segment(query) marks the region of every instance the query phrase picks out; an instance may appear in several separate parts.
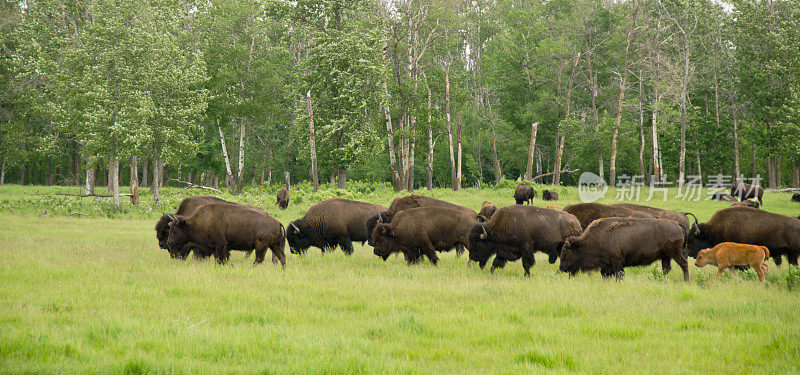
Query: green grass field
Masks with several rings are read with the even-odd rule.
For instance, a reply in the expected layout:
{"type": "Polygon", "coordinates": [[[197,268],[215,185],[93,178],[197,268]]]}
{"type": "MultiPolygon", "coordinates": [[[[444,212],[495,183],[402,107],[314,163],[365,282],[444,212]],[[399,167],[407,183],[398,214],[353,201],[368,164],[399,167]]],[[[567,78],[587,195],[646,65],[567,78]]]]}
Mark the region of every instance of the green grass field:
{"type": "MultiPolygon", "coordinates": [[[[678,266],[664,278],[659,264],[627,269],[624,281],[605,280],[597,272],[569,278],[539,254],[530,279],[523,277],[520,261],[492,274],[451,253],[442,255],[439,267],[426,263],[408,267],[400,255],[384,262],[372,255],[371,248],[358,245],[350,258],[339,251],[322,256],[316,248],[301,258],[290,253],[285,271],[269,262],[254,268],[242,253],[234,253],[230,265],[218,266],[211,261],[173,260],[155,242],[153,225],[161,210],[177,204],[183,196],[204,192],[166,189],[164,202],[155,205],[146,198],[140,208],[124,207],[118,214],[107,210],[105,200],[36,196],[56,192],[78,192],[78,188],[0,186],[0,373],[397,373],[510,373],[529,372],[654,373],[800,373],[800,291],[787,288],[788,267],[777,268],[771,261],[766,283],[760,284],[752,271],[714,279],[715,267],[690,268],[690,283],[683,283],[678,266]],[[90,216],[68,214],[79,211],[90,216]]],[[[231,199],[260,205],[285,224],[298,217],[322,195],[294,196],[289,210],[277,211],[271,191],[255,191],[231,199]]],[[[500,206],[512,204],[511,188],[452,192],[437,189],[432,195],[477,209],[485,198],[500,206]]],[[[707,201],[686,202],[672,198],[666,202],[654,201],[650,205],[692,211],[703,221],[728,203],[707,201]]],[[[764,208],[796,217],[800,205],[789,202],[788,194],[767,194],[764,208]]],[[[388,205],[395,193],[379,191],[363,195],[363,199],[388,205]]],[[[576,189],[561,188],[561,206],[578,201],[576,189]]]]}

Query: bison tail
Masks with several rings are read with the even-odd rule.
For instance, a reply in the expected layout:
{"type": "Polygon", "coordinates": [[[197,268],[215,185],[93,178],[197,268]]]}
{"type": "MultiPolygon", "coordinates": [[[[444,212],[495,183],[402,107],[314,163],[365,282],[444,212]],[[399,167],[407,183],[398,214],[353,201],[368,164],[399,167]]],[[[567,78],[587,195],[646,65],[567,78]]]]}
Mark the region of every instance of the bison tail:
{"type": "Polygon", "coordinates": [[[763,249],[765,256],[765,262],[770,257],[769,253],[769,249],[767,247],[763,246],[760,247],[763,249]]]}

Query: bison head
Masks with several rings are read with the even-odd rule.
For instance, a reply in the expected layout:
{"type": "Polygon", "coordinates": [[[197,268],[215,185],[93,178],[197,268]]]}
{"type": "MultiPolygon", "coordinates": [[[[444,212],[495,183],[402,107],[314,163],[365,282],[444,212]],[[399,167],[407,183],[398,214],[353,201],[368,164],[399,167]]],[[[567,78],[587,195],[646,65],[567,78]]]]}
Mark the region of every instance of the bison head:
{"type": "Polygon", "coordinates": [[[371,244],[374,248],[373,254],[380,257],[385,261],[392,254],[391,237],[391,229],[389,224],[382,223],[376,225],[370,237],[371,244]]]}
{"type": "Polygon", "coordinates": [[[693,224],[688,237],[688,245],[687,243],[688,256],[696,258],[699,251],[706,248],[713,247],[707,231],[705,223],[700,223],[698,224],[693,224]]]}
{"type": "Polygon", "coordinates": [[[469,260],[478,262],[480,267],[484,268],[490,257],[495,254],[494,247],[492,243],[493,235],[492,231],[484,224],[480,223],[473,225],[468,234],[468,244],[469,260]]]}
{"type": "Polygon", "coordinates": [[[714,255],[711,249],[705,249],[700,251],[696,254],[696,258],[695,265],[698,267],[702,267],[706,265],[715,263],[714,255]]]}
{"type": "Polygon", "coordinates": [[[172,258],[186,259],[191,248],[187,245],[189,241],[188,235],[186,229],[186,219],[184,217],[171,214],[167,216],[169,220],[168,229],[167,248],[172,258]]]}
{"type": "Polygon", "coordinates": [[[374,246],[372,240],[372,234],[376,226],[381,223],[388,223],[387,216],[388,212],[383,212],[373,215],[372,217],[368,218],[365,224],[367,232],[365,232],[369,234],[368,239],[368,243],[370,246],[374,246]]]}
{"type": "Polygon", "coordinates": [[[155,227],[156,235],[160,248],[164,249],[168,249],[167,241],[169,234],[169,224],[171,220],[169,215],[162,213],[161,217],[158,221],[155,227]]]}
{"type": "Polygon", "coordinates": [[[579,271],[579,258],[578,250],[579,246],[578,237],[572,236],[566,239],[562,247],[560,258],[561,259],[559,267],[559,271],[568,273],[572,276],[579,271]]]}
{"type": "Polygon", "coordinates": [[[293,254],[303,255],[311,245],[311,239],[308,232],[304,228],[303,221],[302,219],[298,219],[289,224],[286,229],[286,239],[290,247],[290,252],[293,254]]]}

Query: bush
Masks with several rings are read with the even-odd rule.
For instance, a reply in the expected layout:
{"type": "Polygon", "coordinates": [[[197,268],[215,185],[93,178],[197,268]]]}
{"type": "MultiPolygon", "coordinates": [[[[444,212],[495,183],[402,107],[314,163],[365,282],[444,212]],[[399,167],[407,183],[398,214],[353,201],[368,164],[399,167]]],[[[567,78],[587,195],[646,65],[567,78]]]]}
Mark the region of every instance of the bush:
{"type": "Polygon", "coordinates": [[[787,273],[785,277],[789,291],[794,290],[800,287],[800,267],[796,266],[790,266],[787,273]]]}

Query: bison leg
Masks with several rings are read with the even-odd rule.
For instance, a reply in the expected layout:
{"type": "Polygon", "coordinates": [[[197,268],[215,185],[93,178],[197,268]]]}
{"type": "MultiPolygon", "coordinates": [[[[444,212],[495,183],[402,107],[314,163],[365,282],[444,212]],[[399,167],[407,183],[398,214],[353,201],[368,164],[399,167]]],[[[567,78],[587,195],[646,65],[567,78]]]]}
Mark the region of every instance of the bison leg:
{"type": "Polygon", "coordinates": [[[437,265],[439,259],[437,255],[436,254],[434,246],[429,242],[431,241],[426,241],[425,247],[422,249],[424,253],[424,255],[428,257],[429,260],[435,265],[437,265]]]}
{"type": "Polygon", "coordinates": [[[522,263],[524,271],[524,276],[529,277],[530,277],[530,269],[535,263],[535,258],[533,252],[526,251],[524,255],[522,257],[522,263]]]}
{"type": "Polygon", "coordinates": [[[506,262],[506,260],[498,256],[496,256],[490,269],[490,272],[493,273],[496,268],[501,268],[501,269],[505,266],[506,262]]]}
{"type": "Polygon", "coordinates": [[[267,247],[260,241],[257,241],[256,244],[256,251],[255,249],[256,254],[255,259],[253,264],[254,266],[259,264],[262,263],[265,257],[267,247]]]}
{"type": "Polygon", "coordinates": [[[348,236],[344,236],[339,239],[339,245],[344,253],[348,255],[352,255],[354,251],[354,249],[351,241],[348,236]]]}
{"type": "Polygon", "coordinates": [[[752,267],[756,272],[758,276],[759,280],[759,281],[764,282],[765,277],[764,264],[765,263],[754,263],[750,265],[752,266],[752,267]]]}
{"type": "Polygon", "coordinates": [[[278,260],[283,268],[285,269],[286,261],[286,256],[284,252],[283,243],[282,241],[280,244],[276,244],[270,247],[270,249],[272,253],[273,263],[277,263],[278,260]],[[276,260],[277,257],[277,262],[276,260]]]}
{"type": "Polygon", "coordinates": [[[665,256],[661,259],[662,263],[662,271],[664,275],[667,275],[671,270],[671,258],[667,256],[665,256]]]}
{"type": "Polygon", "coordinates": [[[456,246],[456,254],[457,258],[461,256],[464,252],[465,251],[465,247],[463,244],[459,243],[457,243],[456,246]]]}
{"type": "Polygon", "coordinates": [[[787,258],[790,265],[798,266],[798,255],[800,255],[796,252],[787,251],[787,258]]]}
{"type": "Polygon", "coordinates": [[[687,282],[689,281],[688,261],[681,251],[680,252],[679,250],[677,254],[673,256],[673,260],[675,260],[681,268],[684,277],[684,281],[687,282]]]}
{"type": "Polygon", "coordinates": [[[224,242],[223,244],[215,246],[215,250],[214,255],[215,259],[218,264],[224,264],[228,261],[230,254],[230,250],[228,249],[227,242],[224,242]]]}

